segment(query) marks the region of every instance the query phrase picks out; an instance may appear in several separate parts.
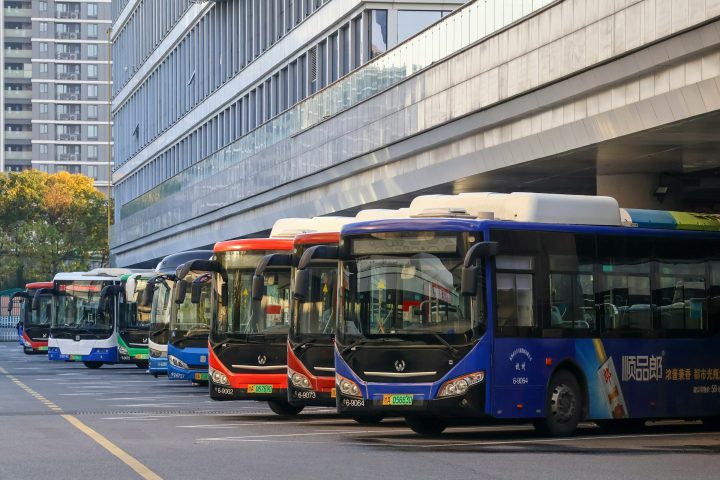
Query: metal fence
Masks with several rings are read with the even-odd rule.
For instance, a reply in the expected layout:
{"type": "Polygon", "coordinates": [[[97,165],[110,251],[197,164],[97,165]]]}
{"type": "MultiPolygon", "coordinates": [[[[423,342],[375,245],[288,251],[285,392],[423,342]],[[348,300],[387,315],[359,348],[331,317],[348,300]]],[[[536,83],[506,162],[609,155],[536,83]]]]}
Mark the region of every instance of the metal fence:
{"type": "Polygon", "coordinates": [[[8,305],[11,298],[14,293],[22,291],[21,289],[10,289],[8,290],[0,291],[0,342],[18,342],[17,324],[20,319],[20,302],[14,302],[11,312],[8,312],[8,305]]]}

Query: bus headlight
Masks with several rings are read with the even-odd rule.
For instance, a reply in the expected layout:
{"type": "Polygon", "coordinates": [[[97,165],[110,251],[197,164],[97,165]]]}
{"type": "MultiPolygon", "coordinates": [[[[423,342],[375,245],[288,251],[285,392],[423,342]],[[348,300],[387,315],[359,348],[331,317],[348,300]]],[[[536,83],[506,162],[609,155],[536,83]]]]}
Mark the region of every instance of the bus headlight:
{"type": "Polygon", "coordinates": [[[128,349],[125,347],[121,345],[119,345],[118,348],[118,352],[122,355],[128,355],[128,349]]]}
{"type": "Polygon", "coordinates": [[[209,374],[211,378],[212,382],[219,385],[230,386],[227,376],[221,372],[210,367],[209,368],[209,374]]]}
{"type": "Polygon", "coordinates": [[[460,395],[464,395],[469,389],[473,385],[480,383],[484,381],[485,373],[484,371],[479,371],[471,374],[456,378],[446,382],[441,386],[437,395],[438,398],[443,397],[447,397],[460,395]]]}
{"type": "Polygon", "coordinates": [[[338,388],[343,395],[348,396],[360,398],[362,397],[360,389],[356,383],[340,375],[336,375],[336,381],[338,388]]]}
{"type": "Polygon", "coordinates": [[[293,386],[297,388],[308,389],[312,389],[312,386],[309,380],[306,376],[296,372],[288,368],[288,374],[290,381],[293,386]]]}
{"type": "Polygon", "coordinates": [[[176,367],[186,370],[190,370],[187,364],[183,361],[176,357],[172,355],[168,355],[168,359],[169,363],[176,367]]]}
{"type": "Polygon", "coordinates": [[[167,356],[167,352],[162,351],[151,348],[149,348],[149,353],[152,358],[162,358],[167,356]]]}
{"type": "Polygon", "coordinates": [[[22,338],[23,345],[28,348],[31,348],[32,346],[30,342],[29,342],[24,338],[22,338]]]}

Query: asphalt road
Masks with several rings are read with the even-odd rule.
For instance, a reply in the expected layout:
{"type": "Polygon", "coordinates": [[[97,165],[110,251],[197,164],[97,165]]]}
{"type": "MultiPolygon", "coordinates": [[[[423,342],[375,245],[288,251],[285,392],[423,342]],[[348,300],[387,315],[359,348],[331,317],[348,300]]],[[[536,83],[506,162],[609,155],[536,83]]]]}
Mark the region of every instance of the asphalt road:
{"type": "Polygon", "coordinates": [[[48,361],[44,356],[25,356],[18,345],[0,343],[0,479],[135,479],[139,478],[190,479],[373,479],[467,478],[472,479],[637,479],[720,478],[720,434],[697,423],[665,422],[624,434],[608,435],[591,425],[585,426],[571,439],[542,438],[526,425],[449,428],[442,436],[422,437],[413,433],[399,420],[386,420],[376,426],[363,426],[335,415],[332,409],[310,408],[295,418],[279,418],[260,402],[212,402],[203,387],[153,377],[134,367],[112,366],[90,371],[81,364],[48,361]]]}

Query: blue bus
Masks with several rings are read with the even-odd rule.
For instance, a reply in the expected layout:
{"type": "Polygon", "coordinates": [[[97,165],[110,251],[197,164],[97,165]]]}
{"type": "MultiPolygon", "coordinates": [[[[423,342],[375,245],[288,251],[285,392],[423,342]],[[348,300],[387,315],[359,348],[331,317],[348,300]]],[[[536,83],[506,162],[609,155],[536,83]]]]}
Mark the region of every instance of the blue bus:
{"type": "Polygon", "coordinates": [[[168,379],[173,380],[185,380],[204,384],[208,382],[208,337],[210,332],[211,314],[210,294],[211,290],[211,276],[210,272],[192,270],[181,265],[177,270],[173,301],[170,308],[169,335],[167,347],[168,357],[168,379]]]}
{"type": "Polygon", "coordinates": [[[156,275],[148,280],[142,300],[142,304],[146,306],[151,305],[150,318],[150,324],[148,340],[149,354],[149,363],[148,370],[153,376],[166,375],[168,371],[167,359],[170,317],[176,279],[176,271],[178,267],[189,261],[197,259],[208,260],[212,255],[212,250],[193,250],[169,255],[159,262],[155,270],[156,275]]]}
{"type": "MultiPolygon", "coordinates": [[[[432,198],[426,204],[469,205],[473,208],[425,209],[416,213],[419,218],[365,222],[344,226],[339,248],[319,247],[311,253],[319,258],[339,257],[338,324],[334,349],[338,411],[349,416],[402,416],[416,433],[438,434],[451,424],[481,422],[488,419],[531,422],[542,432],[557,436],[572,435],[580,421],[589,420],[608,427],[665,418],[693,418],[717,425],[720,415],[720,235],[716,216],[693,225],[678,223],[670,214],[620,210],[612,198],[526,194],[486,198],[432,198]]],[[[312,264],[312,258],[303,258],[300,264],[312,264]]]]}

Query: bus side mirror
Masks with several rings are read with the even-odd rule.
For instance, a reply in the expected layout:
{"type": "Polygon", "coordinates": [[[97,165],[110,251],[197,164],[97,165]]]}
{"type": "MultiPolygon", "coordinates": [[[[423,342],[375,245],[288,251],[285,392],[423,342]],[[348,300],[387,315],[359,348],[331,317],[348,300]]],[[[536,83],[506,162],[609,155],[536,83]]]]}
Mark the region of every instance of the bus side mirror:
{"type": "Polygon", "coordinates": [[[464,259],[461,277],[461,294],[467,296],[472,296],[477,294],[478,282],[478,269],[476,262],[478,258],[489,257],[497,255],[499,248],[498,242],[490,241],[484,241],[476,244],[468,250],[464,259]]]}
{"type": "Polygon", "coordinates": [[[153,300],[155,288],[155,284],[149,281],[143,291],[141,301],[141,306],[146,307],[151,306],[153,300]]]}
{"type": "Polygon", "coordinates": [[[463,267],[461,271],[461,294],[464,296],[473,296],[477,294],[478,282],[478,266],[473,266],[471,267],[463,267]]]}
{"type": "Polygon", "coordinates": [[[298,269],[295,274],[294,285],[294,290],[293,294],[296,299],[303,300],[307,297],[309,287],[310,279],[310,271],[305,269],[298,269]]]}
{"type": "Polygon", "coordinates": [[[32,310],[36,312],[40,312],[40,300],[42,295],[50,294],[55,296],[59,293],[53,288],[41,288],[36,290],[34,296],[32,300],[32,310]]]}
{"type": "Polygon", "coordinates": [[[184,303],[187,290],[187,282],[184,280],[177,280],[175,287],[176,287],[175,292],[175,300],[174,298],[176,304],[180,304],[184,303]]]}
{"type": "Polygon", "coordinates": [[[252,299],[255,301],[261,301],[264,295],[264,276],[258,275],[254,275],[252,285],[252,299]]]}
{"type": "Polygon", "coordinates": [[[194,304],[199,304],[201,300],[202,288],[202,284],[192,282],[194,283],[191,286],[191,302],[194,304]]]}

